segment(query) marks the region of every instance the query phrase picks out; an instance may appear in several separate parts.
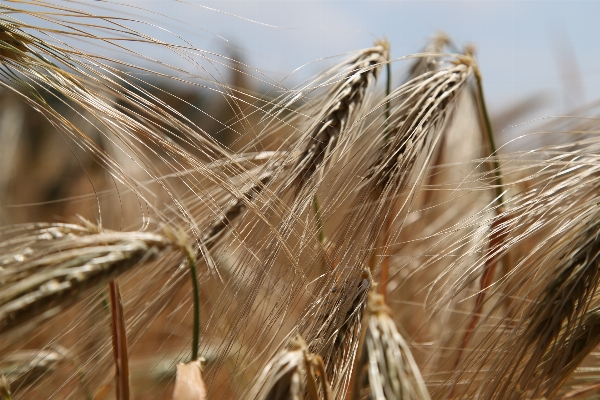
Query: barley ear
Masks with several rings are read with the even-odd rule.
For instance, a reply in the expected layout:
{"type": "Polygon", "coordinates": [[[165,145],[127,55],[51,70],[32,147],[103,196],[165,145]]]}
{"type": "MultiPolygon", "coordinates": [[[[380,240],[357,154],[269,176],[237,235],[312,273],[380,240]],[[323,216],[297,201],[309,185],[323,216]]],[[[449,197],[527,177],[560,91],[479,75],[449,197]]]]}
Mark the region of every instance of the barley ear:
{"type": "Polygon", "coordinates": [[[123,232],[103,231],[99,233],[90,232],[82,226],[62,227],[57,225],[56,234],[61,236],[40,240],[48,229],[42,229],[20,239],[34,243],[26,256],[12,258],[0,272],[4,287],[0,293],[0,333],[6,333],[37,317],[42,317],[46,311],[56,308],[65,308],[74,304],[90,291],[132,269],[151,261],[162,251],[171,246],[171,241],[160,235],[143,232],[123,232]],[[47,249],[48,240],[54,245],[47,249]]]}
{"type": "Polygon", "coordinates": [[[302,337],[298,336],[290,341],[288,349],[282,351],[276,355],[270,363],[266,366],[258,380],[257,387],[259,391],[258,398],[264,400],[292,400],[303,399],[306,393],[313,400],[328,400],[332,398],[322,360],[319,356],[308,353],[308,346],[302,337]],[[319,385],[316,380],[321,381],[319,385]]]}
{"type": "Polygon", "coordinates": [[[377,77],[379,70],[388,60],[389,43],[381,41],[377,43],[375,47],[364,51],[348,66],[350,71],[333,89],[317,124],[313,124],[309,131],[302,151],[297,164],[299,171],[299,179],[297,183],[297,190],[301,189],[304,183],[309,180],[324,161],[326,153],[331,151],[336,145],[340,137],[349,126],[352,117],[356,114],[356,110],[360,108],[368,88],[377,77]]]}
{"type": "Polygon", "coordinates": [[[366,397],[380,399],[393,399],[429,400],[430,396],[419,369],[405,340],[398,331],[394,322],[390,316],[391,310],[385,303],[382,295],[370,290],[366,312],[365,331],[354,371],[352,400],[358,400],[366,397]]]}

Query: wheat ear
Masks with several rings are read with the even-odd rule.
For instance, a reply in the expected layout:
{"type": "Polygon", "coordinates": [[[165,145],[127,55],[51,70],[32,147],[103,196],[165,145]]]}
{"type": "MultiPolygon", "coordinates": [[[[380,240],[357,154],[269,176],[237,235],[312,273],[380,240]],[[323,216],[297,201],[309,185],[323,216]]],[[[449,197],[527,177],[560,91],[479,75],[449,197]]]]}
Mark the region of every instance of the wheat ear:
{"type": "MultiPolygon", "coordinates": [[[[163,250],[171,245],[171,241],[158,234],[142,232],[115,232],[111,231],[93,232],[81,236],[78,230],[78,235],[68,235],[50,240],[53,246],[39,248],[37,252],[28,247],[28,252],[10,260],[0,272],[0,333],[5,333],[55,307],[67,307],[75,303],[85,295],[87,291],[102,285],[135,267],[152,260],[163,250]]],[[[28,239],[33,240],[41,233],[35,232],[28,239]]],[[[20,240],[27,242],[28,237],[24,237],[20,240]]],[[[49,245],[41,241],[41,245],[49,245]]]]}
{"type": "MultiPolygon", "coordinates": [[[[491,398],[507,391],[511,387],[518,385],[521,393],[531,396],[553,396],[568,375],[566,371],[572,371],[577,364],[574,360],[579,360],[592,350],[591,344],[597,343],[600,338],[598,328],[598,312],[588,310],[600,284],[600,240],[598,234],[600,223],[597,213],[592,209],[582,215],[578,215],[576,221],[570,221],[564,226],[558,228],[563,234],[561,238],[545,251],[556,259],[556,266],[548,272],[536,298],[522,313],[523,315],[511,334],[512,339],[507,341],[500,356],[492,365],[491,370],[505,370],[509,365],[516,366],[485,387],[486,396],[491,398]]],[[[545,264],[535,265],[538,269],[545,264]]]]}
{"type": "Polygon", "coordinates": [[[302,337],[298,336],[289,343],[289,348],[277,354],[265,368],[258,380],[257,387],[259,391],[257,399],[266,400],[292,400],[303,399],[308,393],[308,398],[315,400],[333,400],[322,358],[317,355],[309,353],[308,346],[302,337]]]}
{"type": "Polygon", "coordinates": [[[389,46],[386,42],[381,42],[374,47],[364,51],[349,64],[350,71],[330,93],[324,110],[319,118],[319,122],[309,132],[304,147],[299,158],[297,166],[300,170],[300,185],[308,180],[322,163],[327,152],[330,152],[337,142],[341,133],[347,129],[350,120],[362,103],[366,91],[373,80],[377,78],[380,67],[387,62],[389,46]]]}
{"type": "Polygon", "coordinates": [[[366,313],[365,331],[360,352],[355,369],[352,399],[357,400],[366,397],[378,399],[392,399],[429,400],[430,398],[419,369],[405,340],[398,331],[394,322],[390,316],[391,311],[385,303],[383,296],[372,290],[369,294],[366,313]]]}
{"type": "Polygon", "coordinates": [[[371,279],[367,270],[352,268],[341,268],[333,278],[333,282],[322,289],[323,291],[299,319],[301,322],[297,328],[307,339],[310,351],[320,355],[325,362],[327,374],[330,378],[333,395],[337,398],[343,398],[346,393],[360,339],[363,313],[366,303],[367,294],[371,286],[371,279]]]}

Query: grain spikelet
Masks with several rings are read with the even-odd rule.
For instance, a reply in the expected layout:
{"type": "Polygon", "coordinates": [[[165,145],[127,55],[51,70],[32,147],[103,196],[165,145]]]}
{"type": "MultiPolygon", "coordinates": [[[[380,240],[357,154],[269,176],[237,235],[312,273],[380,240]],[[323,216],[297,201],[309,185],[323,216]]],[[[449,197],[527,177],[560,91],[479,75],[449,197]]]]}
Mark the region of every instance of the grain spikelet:
{"type": "Polygon", "coordinates": [[[153,259],[159,252],[170,246],[170,241],[162,236],[153,233],[139,232],[116,232],[112,231],[92,232],[82,227],[72,229],[64,224],[52,229],[44,229],[1,243],[0,248],[19,242],[31,245],[22,247],[21,251],[4,260],[0,274],[0,333],[5,333],[55,307],[67,307],[78,301],[87,291],[107,282],[135,267],[153,259]],[[60,232],[59,237],[46,237],[54,233],[60,232]],[[48,240],[35,241],[44,236],[48,240]]]}
{"type": "Polygon", "coordinates": [[[12,387],[19,387],[34,382],[47,372],[52,371],[60,367],[64,363],[74,363],[74,361],[69,359],[68,350],[56,345],[56,348],[39,350],[24,350],[15,352],[7,356],[3,357],[0,367],[0,374],[4,375],[12,387]]]}
{"type": "Polygon", "coordinates": [[[417,77],[427,72],[432,71],[437,69],[439,65],[438,61],[440,53],[442,53],[447,45],[451,43],[450,38],[443,32],[439,32],[432,37],[423,51],[426,55],[422,57],[410,68],[409,75],[409,80],[417,77]]]}
{"type": "Polygon", "coordinates": [[[290,342],[289,349],[280,352],[265,368],[258,381],[258,398],[264,400],[300,400],[306,398],[313,400],[334,400],[331,392],[324,367],[323,361],[320,356],[309,353],[307,343],[299,336],[290,342]]]}
{"type": "Polygon", "coordinates": [[[261,192],[264,187],[272,178],[274,174],[273,168],[258,177],[258,182],[250,184],[248,187],[242,190],[242,198],[238,198],[231,200],[229,204],[224,208],[222,215],[217,218],[204,232],[202,236],[201,243],[209,248],[213,246],[218,238],[223,232],[237,217],[241,215],[246,208],[247,202],[251,201],[261,192]]]}
{"type": "MultiPolygon", "coordinates": [[[[535,386],[546,387],[545,395],[549,395],[558,388],[558,384],[564,380],[566,376],[557,379],[557,375],[568,362],[582,354],[586,354],[594,348],[587,348],[587,342],[597,343],[600,337],[598,330],[599,324],[598,313],[590,313],[581,321],[581,317],[586,312],[600,282],[600,239],[598,235],[599,221],[591,221],[588,226],[578,226],[575,238],[565,249],[566,253],[557,265],[554,279],[543,289],[540,301],[535,303],[529,323],[522,337],[532,349],[532,353],[523,370],[519,385],[524,389],[535,386]],[[568,353],[567,360],[560,353],[568,353]]],[[[536,394],[541,389],[535,389],[536,394]]]]}
{"type": "Polygon", "coordinates": [[[392,120],[390,124],[390,140],[386,141],[377,160],[370,168],[368,174],[377,190],[373,194],[381,193],[389,183],[399,190],[403,189],[411,176],[406,172],[411,170],[413,165],[424,149],[431,151],[431,145],[436,143],[441,133],[441,126],[445,123],[451,109],[452,102],[467,79],[473,71],[471,66],[460,62],[457,65],[437,71],[433,71],[418,77],[416,82],[412,81],[406,84],[390,95],[394,98],[402,95],[400,106],[392,110],[392,120]]]}
{"type": "Polygon", "coordinates": [[[27,43],[30,41],[18,30],[14,28],[11,24],[1,21],[0,24],[0,57],[11,60],[16,60],[20,58],[22,53],[28,51],[27,43]]]}
{"type": "Polygon", "coordinates": [[[425,385],[418,366],[414,360],[408,345],[397,329],[390,315],[391,310],[384,302],[383,296],[371,290],[368,300],[365,333],[355,372],[354,381],[353,399],[360,399],[367,398],[380,400],[389,399],[429,400],[430,396],[425,385]]]}
{"type": "Polygon", "coordinates": [[[300,175],[300,183],[306,182],[321,164],[325,158],[326,154],[332,151],[341,135],[348,127],[351,118],[356,114],[356,110],[360,107],[367,89],[373,80],[377,78],[379,70],[383,63],[387,62],[388,56],[388,42],[382,42],[374,47],[364,51],[354,60],[349,65],[349,72],[342,79],[328,94],[324,111],[317,119],[318,123],[309,131],[305,146],[298,161],[298,166],[301,170],[300,175]]]}
{"type": "MultiPolygon", "coordinates": [[[[386,225],[386,218],[397,219],[398,215],[406,211],[406,205],[412,201],[427,169],[435,148],[453,111],[459,93],[473,73],[474,69],[472,60],[459,58],[445,63],[445,67],[437,71],[430,71],[404,84],[390,95],[390,99],[396,104],[392,109],[387,129],[388,135],[386,139],[380,137],[374,158],[369,164],[365,173],[361,191],[355,196],[355,204],[350,214],[345,220],[338,236],[334,241],[340,249],[345,242],[351,246],[339,263],[346,264],[362,263],[373,252],[373,245],[386,225]],[[391,215],[396,199],[403,195],[404,203],[391,215]],[[411,184],[408,193],[403,192],[411,184]]],[[[394,242],[397,238],[398,232],[393,232],[388,241],[394,242]]]]}
{"type": "Polygon", "coordinates": [[[309,347],[311,351],[322,356],[327,368],[327,376],[331,377],[331,384],[333,392],[336,398],[343,398],[348,388],[354,362],[360,339],[362,318],[368,291],[371,285],[371,281],[368,272],[360,269],[344,268],[339,273],[332,286],[312,304],[306,315],[299,319],[303,322],[298,329],[308,338],[309,347]]]}
{"type": "MultiPolygon", "coordinates": [[[[492,384],[486,386],[484,390],[490,398],[494,398],[514,386],[519,387],[519,392],[531,397],[540,396],[551,397],[582,359],[597,345],[600,338],[598,310],[589,311],[590,305],[600,284],[600,240],[598,234],[600,223],[597,213],[592,209],[587,212],[579,215],[577,220],[558,229],[564,233],[560,240],[547,250],[547,254],[556,254],[556,266],[547,274],[541,289],[534,302],[525,310],[518,324],[511,334],[515,336],[515,340],[508,340],[504,347],[504,352],[492,366],[491,371],[501,370],[510,365],[515,366],[509,374],[504,374],[492,384]]],[[[539,270],[543,264],[536,265],[539,270]]]]}

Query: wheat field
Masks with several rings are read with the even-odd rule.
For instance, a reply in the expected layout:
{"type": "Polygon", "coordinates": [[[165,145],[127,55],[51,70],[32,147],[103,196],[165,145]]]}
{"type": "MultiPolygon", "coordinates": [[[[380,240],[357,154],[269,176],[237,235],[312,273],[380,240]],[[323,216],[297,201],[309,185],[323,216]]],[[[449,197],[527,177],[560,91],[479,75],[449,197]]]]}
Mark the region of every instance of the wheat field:
{"type": "Polygon", "coordinates": [[[523,127],[523,133],[498,147],[494,130],[513,121],[490,117],[484,92],[485,74],[479,67],[474,46],[460,47],[442,32],[431,36],[426,47],[404,57],[392,56],[394,44],[380,38],[369,47],[329,59],[325,70],[291,88],[238,59],[202,50],[183,38],[147,35],[147,29],[161,29],[150,19],[85,12],[76,3],[21,0],[0,3],[0,204],[18,204],[0,209],[0,394],[6,399],[324,399],[591,399],[600,397],[600,214],[595,190],[600,190],[598,103],[591,103],[559,118],[549,118],[523,127]],[[188,68],[151,56],[150,47],[185,61],[188,68]],[[249,89],[248,81],[260,82],[261,91],[249,89]]]}

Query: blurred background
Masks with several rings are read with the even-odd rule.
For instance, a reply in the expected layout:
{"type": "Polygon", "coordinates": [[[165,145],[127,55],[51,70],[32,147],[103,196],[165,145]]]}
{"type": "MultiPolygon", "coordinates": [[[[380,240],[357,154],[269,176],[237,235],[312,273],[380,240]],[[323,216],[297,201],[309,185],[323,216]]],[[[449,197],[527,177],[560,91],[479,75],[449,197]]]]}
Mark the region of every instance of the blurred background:
{"type": "MultiPolygon", "coordinates": [[[[600,89],[600,60],[597,18],[600,13],[600,2],[590,1],[541,2],[529,1],[202,1],[141,0],[124,2],[69,2],[64,5],[92,13],[126,18],[128,25],[159,40],[205,51],[206,62],[156,46],[130,45],[141,57],[111,47],[97,48],[83,41],[76,44],[79,48],[108,55],[114,59],[143,65],[153,60],[165,65],[172,77],[191,81],[194,85],[151,79],[156,88],[149,89],[205,131],[226,145],[236,147],[235,126],[225,127],[236,112],[221,91],[223,87],[235,88],[253,98],[270,99],[298,86],[351,51],[370,46],[376,39],[385,37],[391,42],[391,58],[397,59],[423,50],[431,36],[441,31],[449,35],[459,52],[467,45],[474,45],[482,74],[485,92],[499,145],[506,143],[534,121],[550,115],[563,115],[596,99],[600,89]]],[[[58,221],[80,213],[94,221],[97,209],[94,192],[113,187],[109,176],[79,149],[68,145],[40,115],[5,91],[0,93],[0,224],[8,224],[32,221],[58,221]]],[[[406,62],[395,62],[393,66],[395,85],[405,78],[406,62]]],[[[67,115],[72,111],[60,104],[54,105],[67,115]]],[[[34,23],[44,25],[44,20],[35,19],[34,23]]]]}
{"type": "Polygon", "coordinates": [[[600,55],[596,50],[600,42],[596,20],[600,12],[600,3],[595,1],[223,1],[181,2],[153,0],[131,2],[118,8],[125,13],[137,14],[137,6],[156,12],[156,22],[182,37],[199,39],[199,46],[215,52],[234,54],[272,78],[285,81],[291,87],[321,70],[322,65],[314,60],[369,46],[376,38],[387,37],[391,43],[392,59],[414,53],[422,49],[431,35],[443,30],[459,45],[471,43],[476,46],[479,63],[484,76],[489,106],[498,111],[534,94],[543,94],[551,109],[557,112],[567,107],[575,107],[593,99],[600,88],[600,55]],[[168,15],[178,20],[170,20],[160,15],[168,15]]]}
{"type": "MultiPolygon", "coordinates": [[[[65,6],[96,14],[124,18],[124,24],[159,40],[183,46],[179,52],[160,47],[129,43],[129,48],[138,54],[81,40],[74,45],[83,50],[107,55],[115,60],[164,70],[172,79],[139,76],[155,86],[148,89],[221,143],[234,148],[245,141],[234,133],[245,129],[232,122],[241,110],[232,106],[225,92],[232,89],[247,95],[246,102],[273,99],[298,86],[354,50],[370,46],[380,37],[390,40],[392,60],[422,51],[433,35],[444,31],[453,41],[458,52],[473,44],[483,77],[484,89],[499,145],[505,144],[545,117],[564,115],[595,100],[600,92],[600,58],[596,19],[600,12],[600,2],[590,1],[538,2],[529,1],[202,1],[141,0],[124,2],[63,2],[65,6]],[[184,47],[202,50],[200,57],[187,54],[184,47]],[[190,83],[177,84],[179,79],[190,83]]],[[[8,224],[32,221],[58,221],[78,213],[95,221],[97,208],[94,192],[115,188],[108,174],[75,146],[71,146],[35,111],[5,91],[0,93],[0,224],[8,224]]],[[[394,87],[404,79],[407,62],[393,62],[394,87]]],[[[55,100],[49,99],[69,119],[79,123],[83,118],[55,100]]],[[[23,20],[37,26],[47,24],[43,19],[20,15],[23,20]]],[[[101,143],[102,135],[90,128],[86,133],[101,143]]]]}

